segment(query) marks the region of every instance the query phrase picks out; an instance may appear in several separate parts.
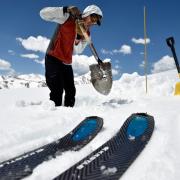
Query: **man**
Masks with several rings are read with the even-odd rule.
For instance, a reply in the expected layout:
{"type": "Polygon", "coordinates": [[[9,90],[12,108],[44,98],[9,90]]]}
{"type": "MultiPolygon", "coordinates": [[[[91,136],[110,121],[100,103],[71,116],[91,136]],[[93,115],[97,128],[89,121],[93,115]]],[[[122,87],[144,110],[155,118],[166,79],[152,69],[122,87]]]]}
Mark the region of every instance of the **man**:
{"type": "Polygon", "coordinates": [[[50,90],[50,100],[54,101],[56,106],[62,106],[62,101],[63,93],[65,90],[64,102],[64,106],[74,107],[75,102],[75,95],[76,91],[74,83],[74,77],[71,62],[72,64],[72,58],[73,52],[78,53],[82,53],[84,49],[88,44],[85,40],[77,22],[77,18],[79,19],[84,28],[90,37],[90,27],[95,24],[101,25],[101,19],[103,15],[101,10],[98,6],[94,5],[90,5],[84,9],[82,15],[77,7],[73,6],[67,7],[49,7],[45,8],[40,11],[40,15],[42,19],[58,23],[57,27],[48,47],[45,58],[45,69],[46,83],[50,90]]]}

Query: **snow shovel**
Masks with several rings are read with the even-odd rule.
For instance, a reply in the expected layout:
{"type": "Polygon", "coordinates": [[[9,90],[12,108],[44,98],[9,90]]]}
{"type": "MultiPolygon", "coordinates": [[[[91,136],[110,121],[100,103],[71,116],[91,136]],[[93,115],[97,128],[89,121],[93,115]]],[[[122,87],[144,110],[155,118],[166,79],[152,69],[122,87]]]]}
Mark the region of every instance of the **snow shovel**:
{"type": "MultiPolygon", "coordinates": [[[[167,44],[171,49],[174,59],[178,73],[179,79],[180,77],[180,69],[178,60],[176,54],[174,45],[175,43],[175,41],[173,37],[170,37],[166,39],[167,44]]],[[[180,82],[177,82],[175,87],[175,91],[174,95],[180,95],[180,82]]]]}
{"type": "Polygon", "coordinates": [[[92,53],[94,57],[98,63],[99,64],[94,64],[90,65],[91,77],[91,81],[95,89],[100,93],[104,95],[108,95],[110,93],[112,86],[112,74],[111,63],[109,62],[102,62],[99,57],[95,48],[89,36],[84,28],[81,23],[77,18],[78,24],[81,30],[84,37],[88,43],[90,47],[92,53]]]}

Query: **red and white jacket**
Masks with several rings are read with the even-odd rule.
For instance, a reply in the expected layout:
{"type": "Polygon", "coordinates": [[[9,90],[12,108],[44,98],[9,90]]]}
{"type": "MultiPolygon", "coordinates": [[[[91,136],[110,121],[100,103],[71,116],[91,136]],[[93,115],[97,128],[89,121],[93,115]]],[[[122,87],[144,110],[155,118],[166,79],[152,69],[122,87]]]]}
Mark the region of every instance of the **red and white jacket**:
{"type": "Polygon", "coordinates": [[[80,42],[79,43],[75,45],[75,40],[77,35],[76,32],[76,25],[75,21],[71,16],[70,18],[69,13],[64,13],[63,11],[63,7],[46,7],[41,10],[40,13],[41,18],[47,21],[50,21],[58,23],[57,27],[51,40],[46,53],[54,57],[55,57],[61,61],[66,64],[71,64],[72,62],[72,58],[73,52],[77,54],[82,53],[88,43],[82,38],[80,42]]]}

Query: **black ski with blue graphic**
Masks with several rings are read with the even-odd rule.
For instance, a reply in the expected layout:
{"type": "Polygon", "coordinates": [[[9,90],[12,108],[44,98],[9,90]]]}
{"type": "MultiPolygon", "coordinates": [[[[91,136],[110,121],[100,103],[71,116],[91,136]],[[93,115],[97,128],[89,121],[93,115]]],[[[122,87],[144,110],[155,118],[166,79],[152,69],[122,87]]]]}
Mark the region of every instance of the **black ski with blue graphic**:
{"type": "Polygon", "coordinates": [[[101,129],[103,125],[103,119],[99,117],[95,116],[91,116],[86,118],[73,130],[65,136],[64,137],[44,146],[41,147],[35,150],[29,152],[22,155],[1,163],[0,164],[0,179],[3,180],[14,180],[21,179],[31,174],[32,174],[34,168],[40,164],[41,163],[56,156],[61,154],[63,152],[68,150],[72,150],[76,151],[79,150],[93,139],[101,129]]]}
{"type": "Polygon", "coordinates": [[[133,162],[136,159],[150,139],[154,129],[154,118],[146,113],[135,113],[130,116],[125,122],[121,128],[117,133],[117,134],[104,144],[92,153],[82,160],[76,164],[54,179],[55,180],[118,180],[133,162]]]}

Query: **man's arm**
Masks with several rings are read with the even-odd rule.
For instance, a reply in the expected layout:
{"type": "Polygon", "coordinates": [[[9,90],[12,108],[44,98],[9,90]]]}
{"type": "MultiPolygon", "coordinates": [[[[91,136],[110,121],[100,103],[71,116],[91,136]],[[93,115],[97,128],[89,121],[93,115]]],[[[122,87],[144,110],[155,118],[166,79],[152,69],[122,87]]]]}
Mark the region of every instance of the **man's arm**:
{"type": "Polygon", "coordinates": [[[55,22],[61,24],[63,24],[69,17],[69,13],[67,11],[67,7],[45,7],[47,8],[43,8],[40,12],[40,17],[45,20],[48,21],[55,22]]]}
{"type": "Polygon", "coordinates": [[[88,44],[88,42],[84,40],[82,40],[76,45],[74,45],[74,54],[81,54],[84,50],[88,44]]]}

